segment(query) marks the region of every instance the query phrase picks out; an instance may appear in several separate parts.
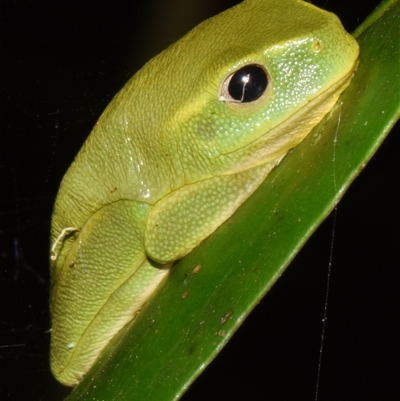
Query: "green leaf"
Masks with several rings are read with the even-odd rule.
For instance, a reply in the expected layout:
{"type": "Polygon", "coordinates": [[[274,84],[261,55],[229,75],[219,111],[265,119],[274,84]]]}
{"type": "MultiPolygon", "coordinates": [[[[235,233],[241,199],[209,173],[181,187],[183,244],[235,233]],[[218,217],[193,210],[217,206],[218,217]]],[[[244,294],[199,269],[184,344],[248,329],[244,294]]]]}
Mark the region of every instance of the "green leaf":
{"type": "Polygon", "coordinates": [[[390,0],[384,2],[356,31],[361,48],[359,68],[350,86],[342,96],[339,103],[330,114],[297,148],[293,150],[271,174],[254,195],[237,211],[233,217],[183,260],[176,264],[160,289],[145,306],[135,321],[119,333],[80,385],[75,388],[68,400],[173,400],[179,398],[193,381],[222,348],[254,307],[267,292],[316,228],[335,206],[351,183],[375,152],[400,115],[400,46],[398,38],[400,7],[398,0],[390,0]]]}

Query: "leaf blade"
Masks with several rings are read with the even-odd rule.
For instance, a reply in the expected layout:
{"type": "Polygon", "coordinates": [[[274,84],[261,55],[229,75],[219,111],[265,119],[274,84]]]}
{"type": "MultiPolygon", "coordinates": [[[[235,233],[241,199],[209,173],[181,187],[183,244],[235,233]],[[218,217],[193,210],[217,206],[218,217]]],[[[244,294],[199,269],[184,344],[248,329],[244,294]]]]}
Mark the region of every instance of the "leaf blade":
{"type": "Polygon", "coordinates": [[[70,400],[84,400],[88,391],[91,398],[108,399],[177,399],[229,339],[248,313],[273,284],[309,236],[330,211],[379,146],[390,128],[399,117],[399,96],[395,86],[398,81],[399,54],[395,29],[399,16],[399,2],[385,2],[385,10],[379,19],[371,19],[373,25],[365,27],[359,39],[362,51],[359,70],[350,87],[341,98],[342,104],[275,170],[254,195],[237,213],[212,236],[173,269],[168,280],[134,323],[134,330],[128,328],[120,333],[96,367],[71,395],[70,400]],[[194,268],[200,264],[201,268],[196,274],[192,274],[194,268]],[[382,100],[376,108],[377,95],[382,100]],[[107,360],[115,352],[115,357],[107,360]],[[232,247],[237,242],[240,246],[232,247]]]}

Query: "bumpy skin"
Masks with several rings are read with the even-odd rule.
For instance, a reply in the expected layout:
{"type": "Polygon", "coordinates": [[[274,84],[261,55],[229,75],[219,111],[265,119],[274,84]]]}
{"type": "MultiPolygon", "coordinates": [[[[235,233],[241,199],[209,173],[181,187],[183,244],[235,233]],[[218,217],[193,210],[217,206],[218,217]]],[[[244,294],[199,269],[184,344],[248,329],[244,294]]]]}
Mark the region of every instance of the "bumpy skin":
{"type": "Polygon", "coordinates": [[[134,316],[165,275],[173,262],[185,255],[224,222],[253,192],[287,151],[297,145],[334,105],[340,93],[349,83],[356,63],[358,47],[354,39],[347,34],[335,16],[298,0],[247,0],[239,5],[201,24],[179,41],[145,65],[126,85],[106,109],[63,179],[55,205],[52,222],[51,301],[52,326],[51,365],[55,377],[67,386],[78,383],[112,336],[134,316]],[[221,98],[221,89],[226,78],[235,71],[247,64],[263,65],[269,74],[269,87],[259,99],[250,103],[230,102],[221,98]]]}

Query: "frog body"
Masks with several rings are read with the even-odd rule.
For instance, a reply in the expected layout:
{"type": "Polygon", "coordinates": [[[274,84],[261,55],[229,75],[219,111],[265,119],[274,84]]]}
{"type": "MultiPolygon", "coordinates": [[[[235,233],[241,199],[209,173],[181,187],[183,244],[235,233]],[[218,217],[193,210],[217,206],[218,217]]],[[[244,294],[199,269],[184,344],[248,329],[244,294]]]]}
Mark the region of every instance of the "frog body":
{"type": "Polygon", "coordinates": [[[114,98],[102,115],[62,181],[53,211],[51,243],[51,303],[52,325],[51,368],[57,379],[67,385],[76,385],[92,365],[101,351],[113,336],[134,317],[167,274],[172,264],[187,254],[232,215],[235,211],[256,189],[287,152],[298,144],[331,109],[350,81],[357,63],[358,49],[356,41],[344,31],[337,17],[300,0],[245,0],[240,4],[202,23],[179,41],[147,63],[114,98]]]}

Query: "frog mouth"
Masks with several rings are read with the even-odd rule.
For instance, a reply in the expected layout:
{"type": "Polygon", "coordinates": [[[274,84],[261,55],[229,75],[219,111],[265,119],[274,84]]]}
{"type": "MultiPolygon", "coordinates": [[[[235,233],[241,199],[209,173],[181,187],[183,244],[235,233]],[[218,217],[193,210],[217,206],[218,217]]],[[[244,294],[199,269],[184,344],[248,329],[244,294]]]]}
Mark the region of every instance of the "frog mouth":
{"type": "Polygon", "coordinates": [[[288,118],[252,142],[236,150],[222,154],[220,155],[229,157],[229,154],[234,154],[241,162],[232,167],[227,174],[237,173],[274,160],[278,163],[288,151],[300,144],[304,139],[321,121],[333,108],[337,102],[341,94],[349,85],[358,65],[358,61],[356,61],[349,72],[324,91],[317,96],[288,118]]]}

